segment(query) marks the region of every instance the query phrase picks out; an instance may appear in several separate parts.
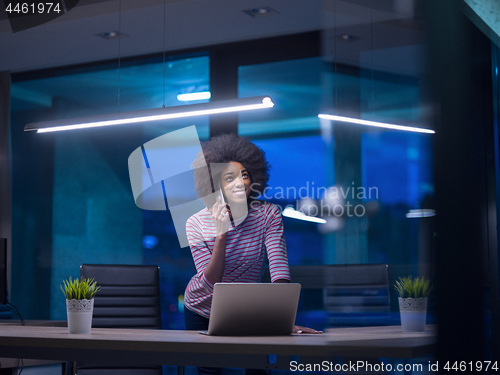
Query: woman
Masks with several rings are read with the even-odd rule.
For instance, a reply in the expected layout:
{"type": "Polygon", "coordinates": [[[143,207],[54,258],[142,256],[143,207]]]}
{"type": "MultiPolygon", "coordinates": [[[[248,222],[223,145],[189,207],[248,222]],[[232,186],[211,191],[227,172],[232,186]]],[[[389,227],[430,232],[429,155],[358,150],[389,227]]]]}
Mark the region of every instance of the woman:
{"type": "MultiPolygon", "coordinates": [[[[269,262],[269,268],[272,282],[290,282],[290,276],[281,213],[277,206],[271,203],[254,200],[266,187],[269,177],[269,166],[262,150],[245,138],[234,135],[226,134],[213,138],[204,144],[193,165],[195,169],[195,188],[199,197],[208,206],[188,219],[186,227],[189,243],[197,272],[190,281],[185,292],[185,321],[187,330],[207,330],[208,326],[214,284],[218,282],[260,282],[264,271],[266,256],[269,262]],[[202,168],[206,164],[210,168],[202,168]]],[[[312,329],[295,326],[294,333],[321,333],[312,329]]],[[[214,373],[205,371],[210,369],[199,369],[199,373],[214,373]]]]}

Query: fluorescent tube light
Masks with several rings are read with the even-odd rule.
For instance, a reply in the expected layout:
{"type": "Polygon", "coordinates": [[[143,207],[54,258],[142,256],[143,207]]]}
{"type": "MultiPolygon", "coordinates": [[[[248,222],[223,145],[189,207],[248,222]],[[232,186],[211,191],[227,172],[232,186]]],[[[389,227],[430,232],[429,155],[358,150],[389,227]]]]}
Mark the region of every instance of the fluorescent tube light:
{"type": "Polygon", "coordinates": [[[282,215],[286,217],[313,222],[320,223],[324,224],[327,221],[324,219],[306,215],[300,211],[296,211],[296,210],[290,207],[288,207],[283,210],[282,215]]]}
{"type": "Polygon", "coordinates": [[[406,214],[406,218],[416,218],[431,217],[436,215],[436,211],[433,209],[412,209],[406,214]]]}
{"type": "Polygon", "coordinates": [[[200,92],[181,94],[177,95],[177,100],[182,101],[190,101],[203,100],[210,99],[212,94],[208,91],[203,91],[205,92],[200,92]]]}
{"type": "Polygon", "coordinates": [[[353,118],[341,116],[324,114],[319,114],[318,117],[324,119],[335,121],[364,125],[385,128],[399,130],[415,132],[434,134],[435,132],[434,130],[422,128],[406,126],[377,122],[353,118]]]}
{"type": "Polygon", "coordinates": [[[31,131],[35,130],[39,133],[97,127],[127,124],[156,121],[179,118],[242,111],[273,107],[274,105],[271,98],[267,96],[256,97],[218,101],[153,109],[104,115],[51,121],[26,124],[24,131],[31,131]]]}

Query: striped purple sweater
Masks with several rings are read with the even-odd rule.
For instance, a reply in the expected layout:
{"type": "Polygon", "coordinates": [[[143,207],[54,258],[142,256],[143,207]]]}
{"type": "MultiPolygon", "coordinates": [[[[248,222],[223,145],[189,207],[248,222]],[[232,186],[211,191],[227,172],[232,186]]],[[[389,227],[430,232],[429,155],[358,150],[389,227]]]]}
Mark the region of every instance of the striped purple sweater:
{"type": "MultiPolygon", "coordinates": [[[[260,282],[264,269],[266,254],[269,261],[269,265],[272,283],[278,279],[290,280],[290,276],[281,214],[277,206],[268,202],[259,202],[255,201],[249,210],[247,218],[235,228],[230,228],[228,234],[226,242],[226,256],[224,274],[222,282],[244,282],[253,283],[260,282]]],[[[197,272],[191,279],[186,288],[184,302],[186,307],[202,316],[209,318],[210,314],[213,289],[213,283],[205,277],[204,271],[210,259],[215,244],[215,227],[210,212],[205,208],[188,219],[186,229],[191,251],[197,272]]]]}

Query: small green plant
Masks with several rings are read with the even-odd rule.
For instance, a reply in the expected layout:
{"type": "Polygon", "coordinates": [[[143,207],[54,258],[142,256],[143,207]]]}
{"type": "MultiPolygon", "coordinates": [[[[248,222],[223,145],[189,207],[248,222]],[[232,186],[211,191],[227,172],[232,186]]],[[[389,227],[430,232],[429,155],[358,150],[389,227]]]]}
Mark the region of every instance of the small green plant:
{"type": "Polygon", "coordinates": [[[85,299],[89,300],[93,298],[100,288],[93,279],[82,277],[80,281],[77,277],[74,281],[70,276],[68,280],[63,280],[63,285],[60,285],[60,287],[67,300],[75,299],[80,300],[85,299]]]}
{"type": "Polygon", "coordinates": [[[429,280],[424,277],[417,277],[414,279],[410,276],[402,278],[400,277],[396,282],[394,288],[398,293],[400,298],[415,298],[428,297],[432,287],[429,280]]]}

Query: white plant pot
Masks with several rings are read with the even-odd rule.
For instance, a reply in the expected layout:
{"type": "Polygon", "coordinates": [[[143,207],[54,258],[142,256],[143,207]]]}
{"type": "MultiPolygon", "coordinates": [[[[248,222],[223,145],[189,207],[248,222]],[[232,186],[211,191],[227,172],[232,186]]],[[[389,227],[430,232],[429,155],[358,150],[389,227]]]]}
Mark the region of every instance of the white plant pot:
{"type": "Polygon", "coordinates": [[[73,300],[66,300],[67,313],[68,329],[69,334],[90,334],[91,332],[93,309],[94,303],[94,299],[89,300],[85,299],[81,300],[71,299],[73,300]]]}
{"type": "Polygon", "coordinates": [[[409,332],[416,332],[425,330],[427,307],[427,298],[404,298],[398,297],[399,303],[401,323],[402,331],[409,332]]]}

